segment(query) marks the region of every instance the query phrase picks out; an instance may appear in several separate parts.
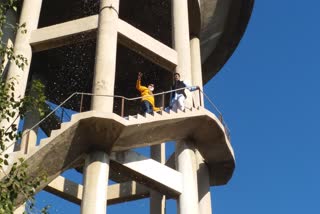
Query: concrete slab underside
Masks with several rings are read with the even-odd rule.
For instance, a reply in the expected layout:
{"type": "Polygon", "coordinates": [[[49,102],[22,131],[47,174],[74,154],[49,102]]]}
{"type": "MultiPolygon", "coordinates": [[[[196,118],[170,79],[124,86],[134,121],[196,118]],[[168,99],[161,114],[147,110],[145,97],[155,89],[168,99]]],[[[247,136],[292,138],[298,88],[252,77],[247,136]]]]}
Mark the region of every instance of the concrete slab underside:
{"type": "Polygon", "coordinates": [[[127,120],[113,113],[100,113],[93,111],[81,113],[74,116],[70,122],[63,125],[61,130],[53,131],[52,137],[42,140],[39,147],[32,153],[25,155],[18,153],[14,155],[16,158],[23,157],[28,165],[28,175],[35,177],[42,173],[46,173],[48,177],[48,181],[41,185],[39,189],[43,188],[64,171],[70,168],[89,151],[100,149],[108,152],[115,151],[121,151],[134,148],[153,145],[161,143],[165,141],[172,141],[185,139],[189,139],[196,143],[196,146],[201,153],[209,167],[211,185],[221,185],[227,183],[232,175],[234,167],[234,160],[233,151],[224,130],[222,125],[212,113],[204,109],[199,109],[187,113],[181,112],[168,114],[163,116],[150,116],[146,118],[141,116],[136,119],[127,120]]]}

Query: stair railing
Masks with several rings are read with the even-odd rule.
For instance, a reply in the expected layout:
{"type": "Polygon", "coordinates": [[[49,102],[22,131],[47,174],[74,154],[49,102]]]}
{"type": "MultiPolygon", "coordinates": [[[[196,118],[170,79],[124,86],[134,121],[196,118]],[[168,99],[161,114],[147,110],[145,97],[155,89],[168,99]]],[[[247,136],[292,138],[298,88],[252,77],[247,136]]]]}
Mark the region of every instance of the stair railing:
{"type": "MultiPolygon", "coordinates": [[[[82,112],[84,96],[100,96],[105,97],[116,98],[121,99],[121,112],[120,116],[124,117],[125,103],[125,102],[139,100],[143,97],[142,96],[131,98],[126,97],[118,95],[100,95],[91,93],[79,92],[75,92],[65,99],[62,103],[58,105],[50,112],[38,122],[31,128],[30,127],[29,131],[32,130],[36,127],[37,127],[53,114],[56,113],[59,108],[62,108],[62,118],[61,118],[63,121],[63,115],[68,114],[66,110],[61,106],[63,106],[74,97],[77,96],[81,96],[80,99],[80,105],[79,112],[82,112]]],[[[201,93],[208,102],[214,109],[218,115],[217,115],[219,120],[223,125],[225,128],[226,133],[229,139],[230,137],[230,131],[225,122],[223,118],[222,114],[207,94],[203,92],[200,88],[198,88],[194,91],[198,91],[199,101],[199,105],[197,106],[202,106],[205,104],[204,103],[201,99],[201,93]]],[[[152,95],[144,96],[144,99],[145,98],[151,96],[161,96],[161,100],[162,106],[164,109],[165,101],[165,95],[174,92],[186,89],[188,89],[188,87],[184,87],[186,88],[183,88],[156,93],[152,95]]],[[[22,136],[27,135],[28,131],[24,132],[22,136]]]]}

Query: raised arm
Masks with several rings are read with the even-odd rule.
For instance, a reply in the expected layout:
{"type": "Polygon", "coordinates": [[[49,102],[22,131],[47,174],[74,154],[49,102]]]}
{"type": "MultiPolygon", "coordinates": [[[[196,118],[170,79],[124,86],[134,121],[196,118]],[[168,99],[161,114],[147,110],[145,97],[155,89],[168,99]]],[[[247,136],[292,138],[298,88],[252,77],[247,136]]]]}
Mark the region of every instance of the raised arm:
{"type": "Polygon", "coordinates": [[[189,82],[183,81],[184,84],[187,89],[192,92],[193,91],[197,90],[198,89],[200,88],[197,86],[192,86],[187,83],[189,82]]]}
{"type": "Polygon", "coordinates": [[[148,89],[147,88],[147,87],[141,85],[141,83],[142,73],[140,72],[139,71],[137,80],[136,85],[136,89],[141,92],[148,89]]]}

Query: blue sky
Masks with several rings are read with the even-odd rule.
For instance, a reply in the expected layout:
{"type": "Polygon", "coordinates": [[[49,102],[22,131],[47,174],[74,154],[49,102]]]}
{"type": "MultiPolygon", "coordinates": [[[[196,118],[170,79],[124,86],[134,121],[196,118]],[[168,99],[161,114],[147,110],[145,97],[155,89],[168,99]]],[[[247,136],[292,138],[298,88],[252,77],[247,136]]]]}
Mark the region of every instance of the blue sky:
{"type": "Polygon", "coordinates": [[[319,107],[319,56],[318,52],[320,47],[319,39],[320,33],[317,21],[319,17],[318,9],[320,5],[319,1],[271,1],[256,1],[252,17],[246,33],[237,50],[219,74],[209,82],[205,89],[221,109],[231,130],[232,143],[236,156],[236,169],[233,177],[228,185],[212,189],[213,203],[213,209],[217,214],[246,213],[319,213],[319,197],[317,193],[320,192],[318,162],[319,139],[318,135],[319,107]]]}
{"type": "MultiPolygon", "coordinates": [[[[320,31],[318,22],[320,18],[319,12],[320,2],[315,0],[300,1],[292,0],[270,0],[268,1],[256,1],[254,10],[246,32],[237,50],[216,77],[205,86],[205,91],[219,108],[231,131],[231,138],[236,157],[236,167],[233,177],[228,184],[224,186],[211,188],[213,212],[219,214],[249,213],[253,214],[288,213],[319,213],[320,172],[317,166],[319,162],[318,153],[320,146],[318,134],[320,117],[319,84],[320,77],[319,68],[320,31]]],[[[38,198],[38,204],[52,204],[51,213],[78,213],[80,208],[70,203],[65,203],[42,192],[38,198]]],[[[127,203],[121,206],[112,206],[108,207],[108,213],[149,213],[149,207],[147,199],[132,203],[127,203]]],[[[170,201],[167,213],[175,213],[175,203],[170,201]]],[[[75,176],[73,172],[68,172],[71,176],[75,176]]]]}

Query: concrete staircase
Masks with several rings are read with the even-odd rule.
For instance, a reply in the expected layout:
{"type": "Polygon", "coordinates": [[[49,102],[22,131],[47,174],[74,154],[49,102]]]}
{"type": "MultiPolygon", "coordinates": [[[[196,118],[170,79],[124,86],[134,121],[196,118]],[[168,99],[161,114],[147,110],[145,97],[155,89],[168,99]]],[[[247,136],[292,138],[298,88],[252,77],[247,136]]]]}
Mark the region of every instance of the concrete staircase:
{"type": "MultiPolygon", "coordinates": [[[[12,163],[22,157],[28,165],[27,174],[32,177],[37,177],[44,172],[48,177],[47,181],[42,183],[38,189],[41,190],[64,171],[75,166],[78,161],[84,157],[84,155],[92,150],[101,149],[109,153],[158,144],[163,142],[185,140],[193,141],[205,160],[208,166],[210,175],[211,185],[221,185],[226,183],[231,178],[234,167],[234,156],[232,148],[225,132],[224,127],[214,114],[203,108],[194,108],[183,111],[173,111],[142,115],[136,115],[123,118],[113,113],[105,113],[90,111],[72,115],[71,121],[62,124],[60,128],[51,132],[50,137],[41,140],[40,145],[27,154],[23,154],[20,150],[9,155],[12,163]]],[[[0,179],[3,179],[4,174],[0,174],[0,179]]]]}

